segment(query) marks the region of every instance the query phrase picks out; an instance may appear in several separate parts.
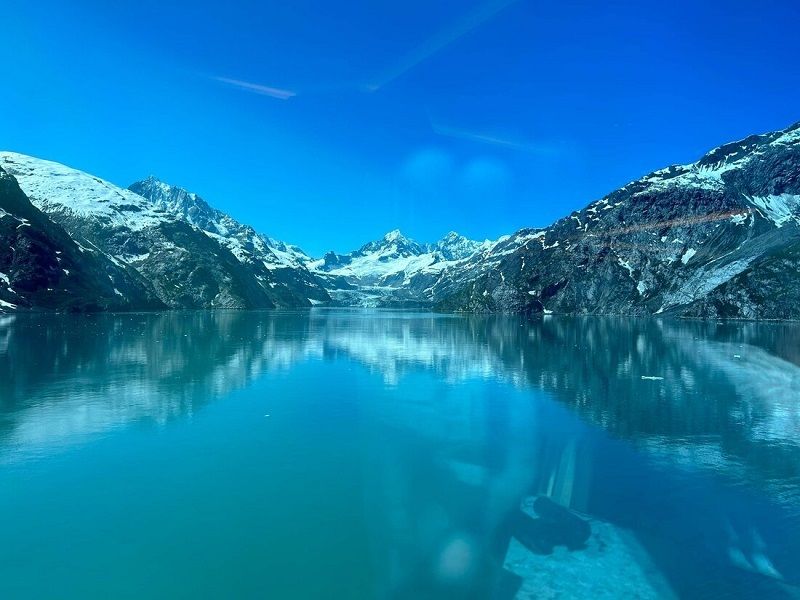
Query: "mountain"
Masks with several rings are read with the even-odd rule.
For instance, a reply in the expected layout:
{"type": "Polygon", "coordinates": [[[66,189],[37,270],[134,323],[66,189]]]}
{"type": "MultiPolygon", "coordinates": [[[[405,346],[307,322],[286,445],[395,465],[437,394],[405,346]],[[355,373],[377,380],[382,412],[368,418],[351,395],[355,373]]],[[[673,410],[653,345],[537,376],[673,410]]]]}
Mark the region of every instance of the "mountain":
{"type": "Polygon", "coordinates": [[[309,272],[304,264],[313,260],[299,248],[267,237],[256,232],[252,227],[242,224],[226,214],[212,207],[201,197],[182,188],[167,184],[153,177],[129,185],[129,190],[148,200],[158,209],[192,224],[226,248],[239,260],[274,297],[275,303],[280,306],[308,306],[312,304],[329,302],[330,298],[320,281],[309,272]]]}
{"type": "Polygon", "coordinates": [[[83,311],[145,309],[159,309],[165,307],[148,289],[146,283],[137,272],[113,261],[92,247],[86,247],[74,241],[64,229],[52,221],[32,204],[20,188],[14,177],[0,167],[0,288],[0,310],[27,309],[83,311]]]}
{"type": "Polygon", "coordinates": [[[445,260],[452,261],[464,259],[487,247],[491,243],[486,241],[482,242],[471,240],[453,231],[451,231],[440,240],[433,245],[432,250],[438,251],[445,260]]]}
{"type": "Polygon", "coordinates": [[[9,249],[0,250],[0,306],[84,310],[120,310],[136,308],[262,308],[309,306],[320,303],[353,306],[427,307],[445,311],[514,312],[579,314],[664,315],[710,318],[800,319],[800,123],[781,131],[754,136],[713,149],[695,163],[666,167],[630,183],[545,228],[526,228],[492,242],[470,240],[452,232],[434,244],[418,243],[396,230],[347,254],[330,253],[315,261],[299,248],[267,237],[214,208],[196,194],[149,177],[126,190],[63,165],[13,153],[0,153],[0,168],[4,169],[0,235],[9,249]]]}
{"type": "Polygon", "coordinates": [[[309,269],[324,281],[332,296],[339,304],[369,306],[423,306],[431,303],[431,298],[426,289],[428,280],[436,280],[444,269],[490,245],[490,243],[470,240],[454,232],[449,233],[441,240],[433,244],[423,244],[407,238],[398,230],[393,230],[378,240],[367,243],[357,250],[346,254],[327,253],[322,259],[307,263],[309,269]]]}
{"type": "Polygon", "coordinates": [[[329,253],[308,266],[324,279],[338,304],[378,306],[423,306],[445,311],[526,312],[577,314],[667,315],[709,318],[800,318],[800,179],[800,123],[781,131],[751,137],[715,148],[693,164],[667,166],[631,183],[544,228],[527,228],[493,242],[474,242],[452,233],[436,244],[419,244],[395,231],[348,254],[329,253]]]}
{"type": "Polygon", "coordinates": [[[712,150],[695,163],[664,168],[633,182],[548,227],[520,231],[498,244],[479,260],[466,260],[435,282],[432,292],[440,310],[545,312],[583,314],[671,315],[714,318],[800,318],[800,123],[785,130],[751,137],[712,150]]]}
{"type": "MultiPolygon", "coordinates": [[[[60,164],[10,152],[0,153],[0,166],[14,176],[33,204],[64,229],[76,242],[101,254],[122,269],[135,271],[148,292],[164,306],[171,308],[224,308],[247,309],[283,306],[311,306],[311,300],[296,293],[293,270],[262,268],[244,252],[236,254],[237,246],[231,239],[204,230],[191,222],[191,210],[184,215],[171,212],[134,192],[117,187],[96,177],[60,164]]],[[[228,221],[219,217],[220,226],[228,221]]],[[[304,271],[304,277],[312,277],[304,271]]]]}

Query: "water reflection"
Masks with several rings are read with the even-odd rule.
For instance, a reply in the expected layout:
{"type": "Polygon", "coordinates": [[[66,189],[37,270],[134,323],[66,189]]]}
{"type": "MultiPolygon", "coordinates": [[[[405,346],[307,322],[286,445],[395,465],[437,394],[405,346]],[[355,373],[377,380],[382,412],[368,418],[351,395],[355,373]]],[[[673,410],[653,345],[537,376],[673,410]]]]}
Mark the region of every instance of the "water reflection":
{"type": "Polygon", "coordinates": [[[288,373],[306,364],[351,364],[377,377],[381,383],[358,408],[370,452],[358,451],[365,479],[361,509],[368,515],[372,566],[381,573],[380,595],[393,597],[492,596],[570,594],[586,569],[594,569],[593,596],[760,595],[779,597],[796,593],[800,492],[800,327],[790,324],[725,324],[649,320],[537,318],[314,310],[310,313],[213,312],[83,316],[25,315],[0,317],[0,460],[8,465],[44,457],[140,420],[162,423],[193,415],[206,404],[246,388],[271,374],[288,373]],[[403,442],[385,443],[393,431],[403,431],[403,442]],[[712,577],[717,587],[703,590],[703,577],[712,577]],[[548,402],[530,401],[530,394],[548,398],[548,402]],[[468,386],[483,381],[478,392],[468,386]]]}
{"type": "Polygon", "coordinates": [[[798,478],[800,466],[800,327],[793,324],[715,324],[651,320],[567,319],[522,320],[514,317],[488,316],[458,317],[405,313],[320,311],[310,314],[217,312],[79,316],[7,316],[0,318],[0,404],[4,439],[16,447],[63,442],[138,419],[164,420],[191,413],[200,405],[244,386],[265,373],[309,360],[353,359],[395,386],[409,372],[430,371],[449,383],[484,377],[546,391],[588,420],[617,436],[636,440],[659,455],[697,467],[741,469],[759,480],[798,478]]]}

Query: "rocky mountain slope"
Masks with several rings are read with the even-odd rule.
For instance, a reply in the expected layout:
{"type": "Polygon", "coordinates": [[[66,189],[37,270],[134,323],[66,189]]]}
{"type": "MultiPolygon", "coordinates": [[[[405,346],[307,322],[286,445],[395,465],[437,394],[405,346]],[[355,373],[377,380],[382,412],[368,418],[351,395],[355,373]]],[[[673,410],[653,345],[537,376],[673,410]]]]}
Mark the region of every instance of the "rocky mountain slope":
{"type": "Polygon", "coordinates": [[[520,231],[487,251],[484,256],[467,259],[434,281],[432,294],[437,307],[444,310],[491,311],[519,311],[591,314],[667,314],[708,317],[776,318],[800,318],[800,123],[783,131],[755,136],[716,148],[695,163],[668,167],[647,175],[543,229],[520,231]]]}
{"type": "Polygon", "coordinates": [[[12,176],[0,167],[0,277],[0,309],[42,309],[76,311],[147,309],[159,309],[165,307],[148,289],[146,283],[137,272],[115,262],[93,248],[83,246],[71,238],[63,228],[53,222],[30,202],[12,176]]]}
{"type": "Polygon", "coordinates": [[[318,279],[309,272],[305,264],[313,260],[299,248],[265,236],[209,205],[204,199],[182,188],[170,185],[151,177],[128,186],[129,190],[148,200],[158,209],[184,220],[198,228],[228,250],[255,275],[258,281],[267,287],[279,306],[307,306],[312,304],[328,302],[330,298],[318,279]]]}
{"type": "MultiPolygon", "coordinates": [[[[89,174],[52,162],[14,153],[0,153],[0,166],[13,176],[34,205],[65,230],[76,242],[101,254],[120,268],[136,272],[148,292],[167,308],[270,308],[278,306],[311,306],[311,300],[296,291],[293,270],[270,268],[245,252],[238,252],[236,244],[229,239],[196,226],[187,215],[177,214],[131,191],[122,189],[89,174]]],[[[298,272],[311,281],[310,286],[317,282],[303,269],[298,272]]],[[[316,288],[314,294],[325,293],[316,288]]]]}

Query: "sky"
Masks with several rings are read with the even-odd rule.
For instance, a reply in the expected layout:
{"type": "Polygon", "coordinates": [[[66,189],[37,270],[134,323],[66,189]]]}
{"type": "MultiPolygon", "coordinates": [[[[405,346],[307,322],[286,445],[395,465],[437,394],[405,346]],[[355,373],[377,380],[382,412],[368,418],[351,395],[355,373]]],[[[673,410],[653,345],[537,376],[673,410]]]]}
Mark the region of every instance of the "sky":
{"type": "Polygon", "coordinates": [[[544,226],[644,174],[670,164],[691,162],[716,145],[800,122],[800,3],[795,0],[610,1],[466,0],[218,2],[184,1],[3,0],[0,45],[0,148],[61,162],[124,186],[149,175],[196,192],[214,206],[269,235],[299,245],[312,254],[349,251],[396,228],[418,241],[435,241],[452,229],[475,239],[495,238],[523,227],[544,226]]]}

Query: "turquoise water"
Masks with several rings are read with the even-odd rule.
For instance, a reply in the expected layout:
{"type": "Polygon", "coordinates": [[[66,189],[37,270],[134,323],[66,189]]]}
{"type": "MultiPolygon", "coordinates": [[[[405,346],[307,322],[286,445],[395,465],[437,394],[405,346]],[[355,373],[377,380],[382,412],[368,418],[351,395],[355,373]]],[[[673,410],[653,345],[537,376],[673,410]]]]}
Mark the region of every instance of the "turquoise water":
{"type": "Polygon", "coordinates": [[[72,316],[37,315],[0,316],[0,598],[442,598],[583,597],[798,598],[800,588],[800,326],[791,324],[727,324],[639,320],[446,316],[405,312],[315,310],[303,313],[190,313],[72,316]]]}

